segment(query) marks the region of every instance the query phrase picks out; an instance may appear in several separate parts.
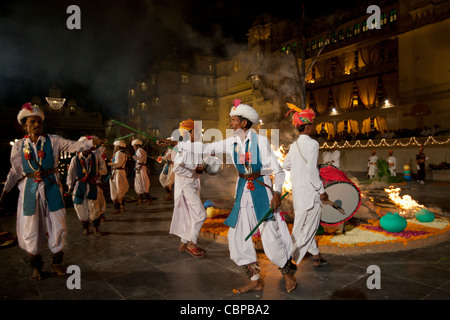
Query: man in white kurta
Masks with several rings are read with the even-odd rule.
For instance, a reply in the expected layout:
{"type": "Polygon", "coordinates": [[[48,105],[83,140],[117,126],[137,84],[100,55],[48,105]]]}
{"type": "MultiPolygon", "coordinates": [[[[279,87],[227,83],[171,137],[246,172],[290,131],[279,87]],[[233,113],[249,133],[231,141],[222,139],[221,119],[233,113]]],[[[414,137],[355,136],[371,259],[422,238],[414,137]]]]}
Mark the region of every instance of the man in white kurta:
{"type": "Polygon", "coordinates": [[[17,211],[17,237],[19,246],[28,253],[30,260],[30,265],[33,270],[31,280],[42,280],[42,262],[41,251],[46,241],[52,255],[51,270],[59,275],[65,275],[65,271],[61,266],[63,258],[63,250],[67,233],[66,224],[66,213],[63,200],[63,189],[57,168],[60,152],[65,151],[72,153],[91,148],[95,144],[105,143],[105,139],[96,139],[80,142],[68,140],[57,135],[42,135],[42,123],[45,117],[43,111],[27,102],[22,108],[18,116],[18,123],[24,127],[28,134],[13,145],[11,152],[11,165],[0,201],[0,205],[8,192],[17,184],[19,191],[17,211]]]}
{"type": "MultiPolygon", "coordinates": [[[[270,208],[274,208],[273,213],[258,226],[265,254],[274,264],[278,266],[285,280],[287,292],[292,292],[298,284],[290,271],[290,261],[292,242],[289,231],[286,224],[279,214],[279,207],[281,203],[281,193],[285,175],[272,149],[269,141],[265,136],[257,134],[249,128],[260,120],[258,114],[252,107],[241,103],[237,98],[230,113],[231,119],[230,126],[234,131],[236,135],[223,140],[208,144],[200,144],[198,149],[195,145],[193,151],[208,154],[229,154],[239,172],[236,188],[236,199],[233,209],[225,222],[230,228],[228,232],[228,238],[230,257],[237,265],[243,267],[251,283],[235,290],[236,293],[243,293],[252,290],[263,290],[263,284],[260,278],[257,256],[252,240],[246,238],[270,208]],[[269,174],[273,174],[275,183],[274,186],[269,174]]],[[[187,151],[192,147],[184,142],[180,142],[177,146],[178,150],[187,151]]],[[[166,144],[176,145],[177,143],[165,140],[166,144]]]]}
{"type": "Polygon", "coordinates": [[[111,167],[111,172],[109,181],[110,185],[110,194],[115,210],[112,214],[119,214],[123,212],[125,204],[124,199],[125,195],[129,189],[129,185],[126,172],[126,165],[128,157],[124,150],[125,150],[126,146],[125,142],[122,140],[118,140],[114,142],[114,154],[112,160],[113,161],[107,164],[111,167]]]}
{"type": "MultiPolygon", "coordinates": [[[[99,180],[102,175],[106,174],[106,167],[105,162],[101,157],[102,150],[98,150],[91,148],[90,150],[86,150],[75,155],[72,159],[68,170],[67,179],[67,184],[74,203],[74,208],[81,223],[84,235],[89,235],[89,231],[90,221],[93,225],[95,234],[100,234],[99,229],[101,220],[101,216],[105,211],[106,204],[102,190],[99,185],[99,180]]],[[[81,137],[78,141],[85,141],[93,137],[81,137]]]]}
{"type": "Polygon", "coordinates": [[[395,156],[393,156],[393,151],[390,150],[388,153],[389,156],[387,162],[388,162],[388,166],[391,176],[395,177],[396,175],[396,169],[397,161],[395,156]]]}
{"type": "Polygon", "coordinates": [[[173,188],[175,179],[175,175],[173,171],[173,167],[174,167],[172,159],[172,154],[173,152],[169,147],[164,155],[157,158],[157,162],[160,163],[166,162],[165,163],[159,177],[159,180],[162,186],[166,191],[168,193],[165,200],[173,200],[173,188]]]}
{"type": "MultiPolygon", "coordinates": [[[[202,227],[207,215],[200,197],[201,189],[201,175],[202,155],[187,151],[179,151],[174,158],[174,172],[175,176],[174,195],[174,209],[170,228],[169,232],[180,237],[179,251],[188,253],[194,257],[199,258],[205,257],[205,251],[198,246],[197,241],[202,227]]],[[[180,123],[180,131],[187,142],[187,149],[191,147],[191,139],[194,135],[193,130],[194,122],[189,119],[180,123]]]]}
{"type": "MultiPolygon", "coordinates": [[[[95,209],[98,213],[101,219],[104,219],[104,214],[106,211],[106,201],[103,190],[103,186],[102,177],[108,173],[107,167],[105,159],[106,158],[105,153],[106,149],[103,145],[93,152],[97,161],[98,172],[97,185],[98,185],[97,200],[95,203],[95,209]]],[[[100,233],[99,226],[94,225],[94,232],[100,233]]],[[[100,222],[101,220],[97,221],[100,222]]]]}
{"type": "Polygon", "coordinates": [[[339,169],[340,167],[340,158],[341,154],[339,150],[335,148],[334,147],[331,153],[331,165],[339,169]]]}
{"type": "Polygon", "coordinates": [[[322,157],[323,159],[323,164],[331,165],[332,164],[332,160],[331,153],[329,150],[325,150],[323,153],[322,157]]]}
{"type": "Polygon", "coordinates": [[[374,150],[373,149],[372,154],[369,158],[368,163],[368,171],[367,176],[368,174],[369,179],[373,179],[377,173],[377,162],[378,158],[376,155],[376,151],[374,150]]]}
{"type": "Polygon", "coordinates": [[[326,262],[321,256],[315,239],[315,235],[320,224],[320,220],[322,211],[322,204],[321,200],[327,200],[327,195],[324,190],[323,184],[317,167],[319,151],[319,143],[310,137],[314,132],[314,127],[313,123],[315,115],[314,111],[310,109],[305,109],[294,114],[293,123],[300,132],[299,138],[290,146],[288,154],[284,160],[283,164],[283,168],[291,173],[293,203],[295,214],[294,224],[292,232],[293,250],[293,258],[298,265],[302,260],[307,252],[313,256],[313,264],[317,267],[326,262]]]}
{"type": "Polygon", "coordinates": [[[134,176],[134,185],[135,191],[138,197],[137,205],[143,204],[145,200],[150,204],[153,200],[149,193],[150,184],[149,171],[146,165],[147,161],[147,153],[142,147],[143,144],[141,139],[136,139],[132,141],[132,145],[135,151],[135,155],[132,157],[135,161],[134,176]]]}

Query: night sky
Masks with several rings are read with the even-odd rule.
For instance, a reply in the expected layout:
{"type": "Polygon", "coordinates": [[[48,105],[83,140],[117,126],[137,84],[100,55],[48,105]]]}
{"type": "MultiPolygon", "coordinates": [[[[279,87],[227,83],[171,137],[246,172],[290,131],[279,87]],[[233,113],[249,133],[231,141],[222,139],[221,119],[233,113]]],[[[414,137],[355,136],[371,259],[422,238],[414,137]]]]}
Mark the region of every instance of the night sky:
{"type": "MultiPolygon", "coordinates": [[[[44,99],[52,85],[59,87],[66,99],[75,99],[80,106],[88,110],[101,110],[104,114],[113,116],[126,108],[128,84],[138,74],[146,71],[157,60],[175,49],[180,50],[200,48],[224,54],[229,46],[246,43],[246,33],[257,16],[263,13],[270,13],[281,18],[296,18],[302,15],[302,3],[282,0],[266,1],[225,0],[219,1],[193,0],[141,0],[123,1],[88,0],[75,1],[56,0],[50,1],[26,0],[0,1],[0,106],[19,107],[36,95],[44,99]],[[65,26],[70,14],[66,13],[67,7],[74,4],[81,8],[81,30],[70,30],[65,26]]],[[[329,2],[305,1],[308,17],[320,16],[336,9],[338,5],[330,6],[329,2]]],[[[338,4],[344,9],[351,1],[342,1],[338,4]]]]}

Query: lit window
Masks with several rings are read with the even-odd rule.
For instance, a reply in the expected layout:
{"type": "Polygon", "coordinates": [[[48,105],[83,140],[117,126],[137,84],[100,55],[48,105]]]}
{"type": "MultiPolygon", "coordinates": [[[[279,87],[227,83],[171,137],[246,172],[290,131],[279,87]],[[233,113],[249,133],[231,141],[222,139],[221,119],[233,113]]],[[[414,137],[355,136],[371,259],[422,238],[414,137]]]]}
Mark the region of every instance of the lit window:
{"type": "Polygon", "coordinates": [[[351,27],[347,27],[346,32],[346,38],[351,38],[352,36],[352,32],[351,27]]]}
{"type": "Polygon", "coordinates": [[[387,17],[386,13],[382,13],[381,16],[381,26],[385,25],[387,22],[387,17]]]}
{"type": "Polygon", "coordinates": [[[332,43],[336,43],[337,41],[336,37],[336,33],[334,33],[336,32],[332,33],[331,37],[331,41],[332,43]]]}
{"type": "Polygon", "coordinates": [[[318,41],[318,46],[320,49],[323,45],[323,39],[320,37],[318,41]]]}
{"type": "Polygon", "coordinates": [[[129,95],[130,97],[134,97],[135,93],[136,92],[132,89],[129,90],[129,95]]]}
{"type": "Polygon", "coordinates": [[[189,83],[189,79],[188,75],[182,75],[181,78],[181,82],[185,84],[188,84],[189,83]]]}
{"type": "Polygon", "coordinates": [[[311,49],[314,50],[317,48],[316,42],[317,41],[313,40],[311,45],[311,49]]]}
{"type": "Polygon", "coordinates": [[[363,21],[362,26],[362,32],[367,32],[368,30],[367,26],[367,22],[365,21],[363,21]]]}
{"type": "Polygon", "coordinates": [[[390,15],[389,20],[391,22],[395,22],[397,19],[397,13],[396,9],[392,9],[391,11],[390,9],[389,17],[390,15]]]}
{"type": "Polygon", "coordinates": [[[147,87],[145,82],[142,82],[140,85],[140,90],[142,91],[146,91],[147,87]]]}
{"type": "Polygon", "coordinates": [[[360,26],[358,23],[354,25],[354,34],[355,36],[360,34],[360,26]]]}
{"type": "Polygon", "coordinates": [[[344,34],[343,30],[339,30],[338,36],[338,40],[340,41],[344,40],[344,34]]]}

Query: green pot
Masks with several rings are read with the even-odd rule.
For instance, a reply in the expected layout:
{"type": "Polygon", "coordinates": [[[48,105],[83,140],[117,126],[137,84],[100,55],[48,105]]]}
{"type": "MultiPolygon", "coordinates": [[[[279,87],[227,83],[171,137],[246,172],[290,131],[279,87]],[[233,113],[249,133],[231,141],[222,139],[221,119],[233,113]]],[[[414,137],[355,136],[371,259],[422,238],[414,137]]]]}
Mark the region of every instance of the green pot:
{"type": "Polygon", "coordinates": [[[418,211],[415,214],[416,219],[421,222],[428,223],[426,222],[431,222],[435,219],[435,215],[430,211],[426,209],[422,209],[418,211]]]}
{"type": "Polygon", "coordinates": [[[393,212],[390,212],[381,218],[379,222],[381,227],[385,230],[389,232],[394,232],[394,233],[403,231],[406,227],[407,226],[407,222],[405,218],[401,217],[397,212],[391,213],[393,212]]]}

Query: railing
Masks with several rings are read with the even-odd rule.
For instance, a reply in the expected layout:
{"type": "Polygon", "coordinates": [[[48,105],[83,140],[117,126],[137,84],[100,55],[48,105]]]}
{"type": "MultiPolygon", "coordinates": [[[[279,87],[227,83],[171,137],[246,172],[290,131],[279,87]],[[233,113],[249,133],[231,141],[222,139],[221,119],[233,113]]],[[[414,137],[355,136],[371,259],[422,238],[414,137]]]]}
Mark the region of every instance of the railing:
{"type": "Polygon", "coordinates": [[[345,148],[358,148],[381,147],[400,147],[425,146],[429,144],[434,145],[441,145],[450,144],[450,136],[440,136],[436,137],[432,136],[426,137],[418,137],[386,139],[387,138],[375,139],[361,140],[357,140],[353,142],[349,141],[329,141],[321,143],[320,149],[345,148]]]}

